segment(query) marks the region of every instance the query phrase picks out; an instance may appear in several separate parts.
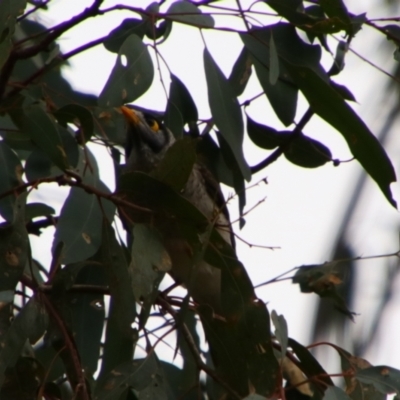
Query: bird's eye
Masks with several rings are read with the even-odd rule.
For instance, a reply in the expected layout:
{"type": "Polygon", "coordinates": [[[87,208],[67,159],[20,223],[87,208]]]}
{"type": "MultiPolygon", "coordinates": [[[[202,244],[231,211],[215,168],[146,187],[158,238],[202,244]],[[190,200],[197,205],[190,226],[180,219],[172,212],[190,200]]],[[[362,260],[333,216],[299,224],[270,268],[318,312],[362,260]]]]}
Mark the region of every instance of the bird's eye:
{"type": "Polygon", "coordinates": [[[150,116],[145,116],[146,121],[149,126],[152,130],[152,131],[157,132],[160,130],[159,124],[158,123],[155,119],[150,116]]]}

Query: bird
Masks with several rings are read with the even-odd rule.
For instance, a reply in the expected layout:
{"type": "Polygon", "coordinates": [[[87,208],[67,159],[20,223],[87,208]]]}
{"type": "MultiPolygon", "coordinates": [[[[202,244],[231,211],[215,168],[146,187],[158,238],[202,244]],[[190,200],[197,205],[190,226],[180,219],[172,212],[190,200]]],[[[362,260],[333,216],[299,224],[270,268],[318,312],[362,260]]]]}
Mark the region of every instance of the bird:
{"type": "MultiPolygon", "coordinates": [[[[154,170],[164,157],[176,140],[172,132],[156,117],[146,112],[142,112],[127,106],[122,106],[121,111],[127,122],[127,136],[125,149],[126,163],[124,168],[125,172],[136,172],[149,173],[154,170]]],[[[184,237],[167,232],[163,237],[163,244],[171,260],[171,269],[169,273],[175,281],[185,287],[196,304],[210,306],[215,313],[221,312],[221,270],[202,260],[193,265],[193,257],[184,237]]],[[[223,239],[234,249],[235,245],[233,233],[231,227],[228,210],[219,184],[212,174],[203,163],[196,161],[183,189],[180,194],[201,212],[215,227],[223,239]]]]}

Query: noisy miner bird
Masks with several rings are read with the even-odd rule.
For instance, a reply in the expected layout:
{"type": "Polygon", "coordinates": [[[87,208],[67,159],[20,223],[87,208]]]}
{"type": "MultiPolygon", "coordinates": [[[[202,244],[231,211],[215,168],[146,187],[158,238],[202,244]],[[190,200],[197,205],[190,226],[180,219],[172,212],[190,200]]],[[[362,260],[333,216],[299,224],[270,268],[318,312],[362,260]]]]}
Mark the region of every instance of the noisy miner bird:
{"type": "MultiPolygon", "coordinates": [[[[135,110],[124,105],[121,110],[128,122],[125,171],[131,172],[135,171],[147,173],[151,172],[164,157],[166,153],[176,140],[171,131],[164,126],[158,119],[149,114],[135,110]]],[[[221,271],[202,260],[193,266],[193,257],[186,244],[184,238],[174,235],[164,235],[163,244],[170,257],[172,264],[170,273],[174,280],[188,288],[190,295],[196,303],[203,305],[208,304],[215,312],[219,313],[221,301],[220,297],[221,291],[221,271]]],[[[230,225],[228,211],[219,185],[209,170],[200,163],[195,163],[185,186],[181,194],[196,207],[216,228],[224,240],[234,248],[234,240],[230,225]]]]}

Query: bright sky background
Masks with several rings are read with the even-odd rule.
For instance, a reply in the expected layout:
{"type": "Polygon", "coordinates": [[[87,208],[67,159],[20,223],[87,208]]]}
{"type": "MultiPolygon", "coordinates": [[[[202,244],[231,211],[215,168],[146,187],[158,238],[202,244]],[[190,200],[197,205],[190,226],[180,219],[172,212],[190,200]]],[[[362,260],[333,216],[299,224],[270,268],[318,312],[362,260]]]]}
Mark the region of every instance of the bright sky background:
{"type": "MultiPolygon", "coordinates": [[[[321,263],[330,259],[329,246],[335,239],[335,235],[357,175],[361,170],[357,162],[343,163],[338,168],[330,164],[318,169],[310,170],[299,168],[287,162],[283,157],[253,178],[251,185],[266,177],[269,185],[261,184],[247,191],[248,210],[262,199],[267,199],[247,215],[244,230],[235,232],[249,243],[267,246],[280,246],[280,250],[273,251],[254,247],[250,248],[238,240],[238,254],[256,285],[296,266],[321,263]]],[[[202,56],[203,45],[198,30],[174,23],[171,35],[159,48],[173,73],[183,80],[196,102],[201,119],[210,117],[202,56]]],[[[387,202],[375,184],[370,183],[371,201],[355,219],[357,228],[352,239],[360,256],[372,255],[396,251],[399,245],[387,236],[399,221],[398,213],[387,202]]],[[[376,134],[385,119],[385,110],[380,93],[384,80],[383,75],[352,54],[348,54],[345,71],[334,80],[349,87],[359,102],[353,106],[376,134]]],[[[309,328],[314,321],[308,319],[313,313],[314,295],[303,295],[289,280],[257,290],[258,296],[268,303],[269,309],[284,315],[289,324],[289,335],[306,345],[309,340],[309,328]]],[[[100,93],[114,64],[116,56],[106,51],[102,45],[71,58],[69,66],[62,71],[76,89],[95,94],[100,93]]],[[[107,15],[87,21],[63,35],[59,43],[64,53],[82,44],[105,35],[125,18],[138,16],[116,11],[107,15]]],[[[227,76],[241,49],[241,42],[235,34],[204,32],[207,48],[227,76]]],[[[305,134],[320,140],[330,148],[335,159],[346,160],[352,157],[340,135],[317,117],[313,117],[304,130],[305,134]]],[[[379,60],[378,46],[384,38],[367,27],[354,38],[353,48],[390,72],[394,64],[392,59],[379,60]]],[[[51,13],[44,13],[42,22],[50,27],[77,14],[93,1],[53,0],[50,4],[51,13]]],[[[255,121],[283,129],[266,100],[262,98],[252,103],[247,111],[255,121]]],[[[165,110],[166,100],[159,77],[155,76],[153,88],[135,103],[151,109],[165,110]]],[[[384,12],[371,7],[373,0],[359,2],[346,0],[349,10],[357,14],[369,9],[368,16],[382,17],[384,12]]],[[[400,368],[399,357],[384,347],[385,352],[373,352],[371,362],[388,364],[400,368]]],[[[265,157],[266,153],[245,142],[245,152],[248,163],[252,166],[265,157]]],[[[103,156],[100,165],[104,179],[112,188],[111,163],[103,156]]],[[[144,7],[151,2],[144,1],[104,1],[103,9],[117,3],[144,7]]],[[[253,78],[241,99],[250,98],[261,91],[253,78]]],[[[300,101],[296,121],[300,118],[306,109],[305,103],[300,101]]],[[[233,201],[230,208],[233,220],[237,214],[237,206],[233,201]]],[[[368,314],[368,306],[361,304],[355,311],[368,314]]],[[[169,77],[166,69],[162,68],[164,82],[169,88],[169,77]]],[[[328,55],[322,60],[327,68],[332,64],[332,58],[328,55]]],[[[399,144],[391,148],[390,155],[399,154],[399,144]]],[[[34,253],[49,254],[47,250],[36,247],[34,253]]],[[[365,287],[374,299],[373,284],[365,287]]],[[[52,234],[49,229],[47,243],[51,246],[52,234]]],[[[254,1],[241,1],[244,8],[254,1]]],[[[394,188],[399,203],[399,187],[394,188]]],[[[267,11],[266,7],[260,4],[255,7],[267,11]]],[[[355,329],[362,326],[357,318],[355,329]]],[[[237,23],[232,19],[221,24],[237,23]]],[[[333,51],[336,45],[333,40],[331,46],[333,51]]],[[[222,1],[218,4],[236,4],[222,1]]],[[[59,189],[51,196],[58,196],[59,189]]]]}

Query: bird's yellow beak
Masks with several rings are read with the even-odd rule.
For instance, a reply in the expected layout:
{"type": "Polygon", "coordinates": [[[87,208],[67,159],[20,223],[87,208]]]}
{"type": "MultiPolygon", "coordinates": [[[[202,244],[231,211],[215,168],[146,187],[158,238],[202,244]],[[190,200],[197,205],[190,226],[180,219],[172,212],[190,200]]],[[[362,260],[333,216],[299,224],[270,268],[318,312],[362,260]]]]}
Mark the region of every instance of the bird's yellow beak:
{"type": "Polygon", "coordinates": [[[132,125],[136,126],[138,125],[140,121],[139,118],[133,109],[130,108],[125,106],[121,106],[120,109],[122,113],[125,117],[132,125]]]}

